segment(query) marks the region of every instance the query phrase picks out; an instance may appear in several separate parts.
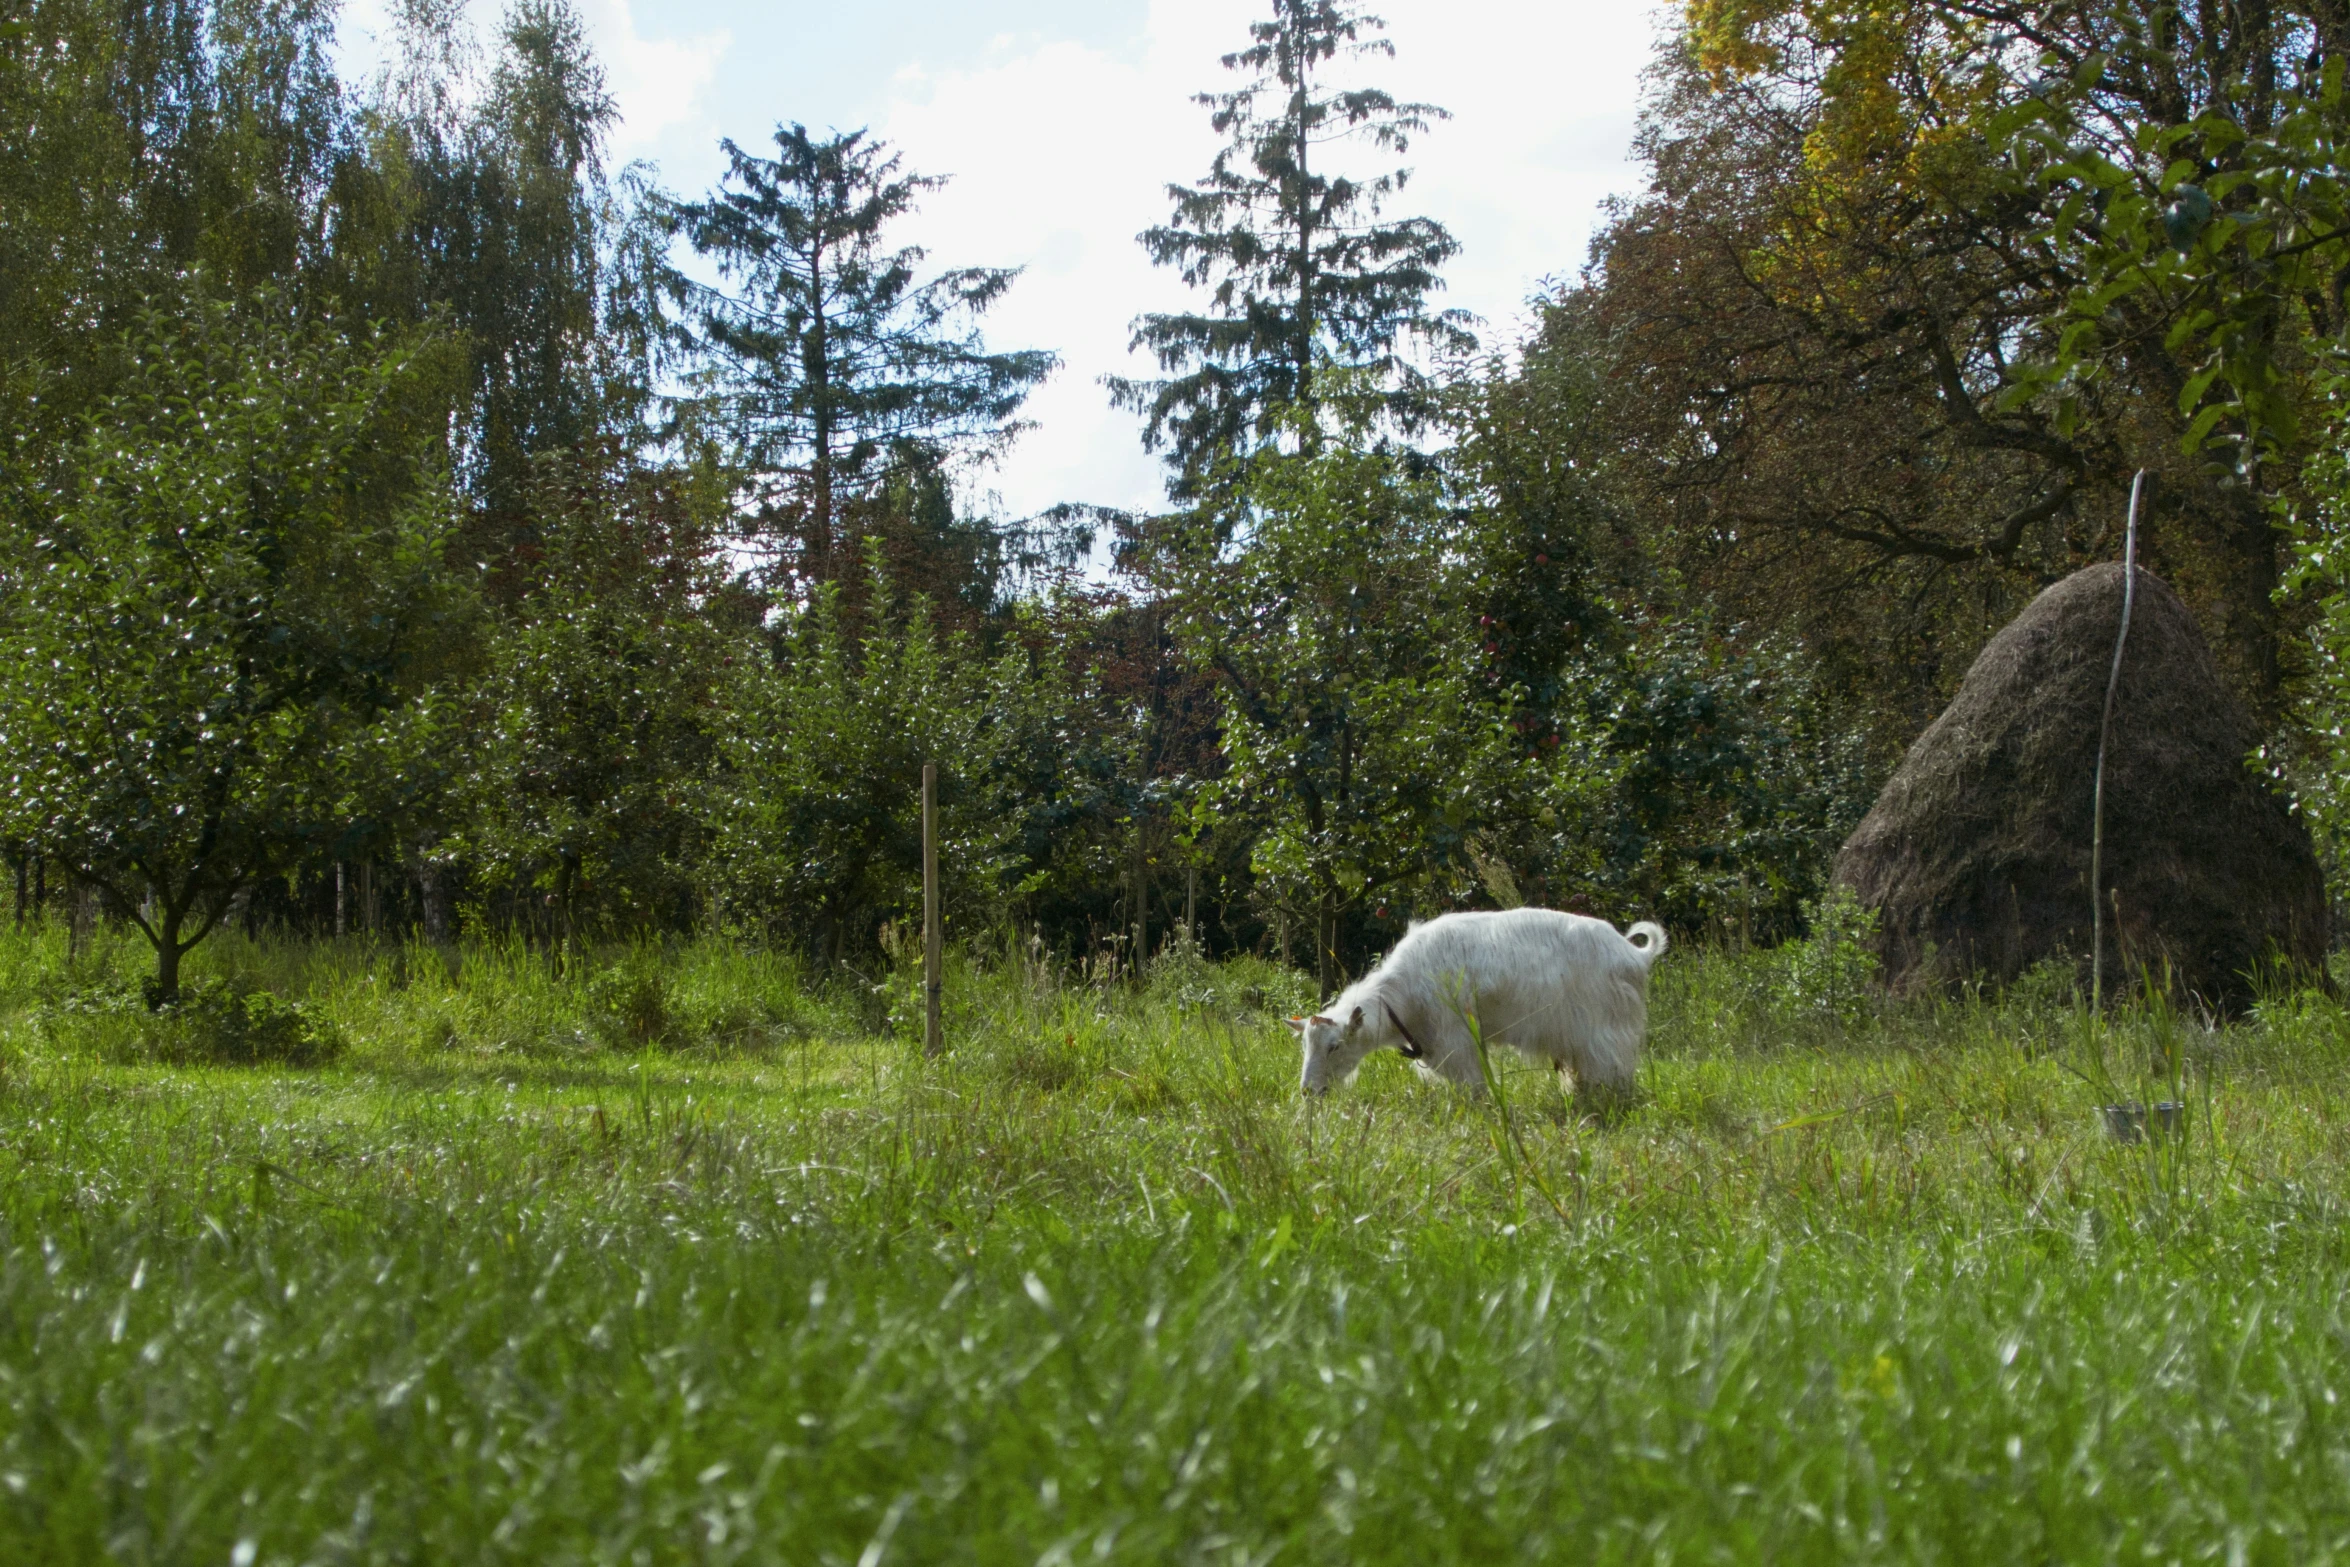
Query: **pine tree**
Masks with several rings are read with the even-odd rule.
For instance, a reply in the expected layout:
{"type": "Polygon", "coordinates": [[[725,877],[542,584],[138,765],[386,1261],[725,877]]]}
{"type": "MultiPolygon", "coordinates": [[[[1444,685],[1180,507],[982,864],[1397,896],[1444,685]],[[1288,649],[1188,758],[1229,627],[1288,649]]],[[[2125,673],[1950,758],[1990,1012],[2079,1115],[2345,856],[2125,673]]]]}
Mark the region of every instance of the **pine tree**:
{"type": "Polygon", "coordinates": [[[1146,445],[1165,448],[1179,495],[1189,495],[1219,459],[1273,439],[1284,407],[1317,408],[1343,390],[1408,430],[1429,413],[1428,377],[1401,349],[1406,342],[1443,355],[1475,350],[1465,311],[1430,311],[1427,301],[1458,244],[1440,224],[1423,216],[1382,222],[1381,209],[1406,186],[1408,168],[1360,180],[1325,166],[1349,142],[1400,155],[1444,110],[1327,80],[1342,62],[1394,55],[1382,22],[1343,0],[1274,0],[1272,19],[1251,24],[1252,45],[1222,59],[1226,69],[1250,74],[1244,87],[1198,97],[1229,142],[1196,186],[1170,185],[1174,221],[1140,236],[1155,263],[1179,268],[1187,284],[1212,291],[1208,310],[1142,316],[1132,346],[1150,349],[1168,380],[1110,382],[1116,401],[1146,415],[1146,445]]]}
{"type": "Polygon", "coordinates": [[[708,200],[675,206],[673,221],[730,286],[695,290],[695,327],[708,358],[703,404],[735,441],[770,522],[799,535],[801,573],[818,582],[844,576],[843,524],[847,509],[900,474],[951,453],[995,448],[1015,432],[1014,417],[1027,392],[1055,368],[1056,356],[1041,351],[987,352],[974,321],[1003,296],[1018,269],[962,267],[920,282],[921,248],[885,249],[883,231],[944,179],[902,172],[900,158],[860,130],[820,140],[796,123],[776,130],[774,158],[757,157],[728,140],[729,174],[708,200]]]}

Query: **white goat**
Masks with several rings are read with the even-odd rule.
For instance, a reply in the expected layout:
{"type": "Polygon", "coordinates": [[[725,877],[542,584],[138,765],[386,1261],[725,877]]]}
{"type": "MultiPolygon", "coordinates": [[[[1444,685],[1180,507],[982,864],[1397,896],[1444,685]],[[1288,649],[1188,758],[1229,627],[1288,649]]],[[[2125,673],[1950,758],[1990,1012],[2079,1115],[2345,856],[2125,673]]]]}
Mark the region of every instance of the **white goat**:
{"type": "Polygon", "coordinates": [[[1621,933],[1601,919],[1525,907],[1505,912],[1454,913],[1413,925],[1375,970],[1333,998],[1324,1015],[1289,1020],[1303,1042],[1303,1091],[1319,1094],[1350,1077],[1371,1050],[1392,1045],[1429,1073],[1482,1092],[1483,1078],[1468,1021],[1473,1016],[1488,1046],[1505,1045],[1574,1075],[1578,1088],[1630,1089],[1645,1031],[1648,971],[1668,945],[1663,928],[1644,921],[1621,933]]]}

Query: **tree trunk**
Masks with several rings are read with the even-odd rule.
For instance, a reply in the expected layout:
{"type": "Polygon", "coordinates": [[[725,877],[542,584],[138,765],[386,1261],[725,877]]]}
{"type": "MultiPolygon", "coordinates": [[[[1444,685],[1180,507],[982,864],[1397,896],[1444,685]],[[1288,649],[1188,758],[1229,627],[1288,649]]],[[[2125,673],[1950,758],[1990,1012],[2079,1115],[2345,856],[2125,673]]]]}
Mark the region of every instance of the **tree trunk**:
{"type": "Polygon", "coordinates": [[[156,953],[156,972],[150,1004],[158,1008],[174,1005],[180,1000],[180,966],[184,951],[178,939],[181,926],[181,913],[158,899],[156,916],[153,921],[153,937],[156,953]]]}
{"type": "Polygon", "coordinates": [[[445,946],[449,939],[449,922],[440,866],[420,852],[413,861],[413,874],[418,886],[421,924],[425,940],[436,946],[445,946]]]}
{"type": "Polygon", "coordinates": [[[334,895],[333,908],[334,912],[333,935],[339,939],[347,935],[348,930],[347,915],[346,868],[345,863],[338,860],[334,865],[334,895]]]}
{"type": "Polygon", "coordinates": [[[94,922],[94,890],[77,879],[71,882],[68,895],[69,905],[69,964],[77,961],[88,944],[94,922]]]}
{"type": "Polygon", "coordinates": [[[834,507],[833,460],[834,411],[830,395],[831,367],[824,295],[824,252],[820,238],[809,249],[810,298],[812,302],[810,333],[812,352],[807,355],[806,368],[813,385],[812,477],[815,495],[808,550],[816,565],[811,575],[820,581],[833,578],[834,507]]]}
{"type": "Polygon", "coordinates": [[[1317,976],[1320,999],[1326,1002],[1336,989],[1335,936],[1337,905],[1335,891],[1326,888],[1323,892],[1318,913],[1316,942],[1317,952],[1317,976]]]}
{"type": "Polygon", "coordinates": [[[14,917],[15,928],[21,932],[27,922],[29,882],[29,864],[31,856],[29,852],[16,855],[14,917]]]}

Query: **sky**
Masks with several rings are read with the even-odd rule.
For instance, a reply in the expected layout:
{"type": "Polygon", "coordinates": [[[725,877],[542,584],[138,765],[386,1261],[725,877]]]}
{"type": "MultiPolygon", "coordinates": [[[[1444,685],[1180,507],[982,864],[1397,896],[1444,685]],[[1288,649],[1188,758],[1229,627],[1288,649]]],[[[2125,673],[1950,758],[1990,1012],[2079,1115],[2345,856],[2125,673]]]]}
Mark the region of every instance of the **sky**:
{"type": "MultiPolygon", "coordinates": [[[[724,171],[721,137],[757,151],[785,121],[820,130],[867,127],[902,151],[910,169],[951,179],[894,237],[924,247],[937,266],[1020,266],[1024,274],[984,323],[990,348],[1048,348],[1064,361],[1025,410],[1034,425],[979,487],[978,502],[1015,518],[1063,501],[1142,509],[1163,498],[1163,468],[1141,445],[1137,416],[1110,408],[1101,377],[1155,373],[1127,344],[1136,314],[1187,306],[1180,279],[1150,265],[1134,236],[1168,218],[1167,185],[1202,175],[1219,144],[1194,96],[1238,80],[1218,59],[1246,42],[1250,0],[577,0],[618,105],[613,163],[649,162],[669,190],[699,195],[724,171]]],[[[1445,224],[1462,245],[1438,302],[1475,312],[1487,347],[1505,349],[1521,335],[1529,296],[1580,271],[1606,198],[1637,192],[1642,172],[1629,153],[1642,82],[1662,17],[1649,0],[1383,0],[1395,59],[1364,67],[1364,81],[1452,111],[1401,160],[1414,174],[1393,215],[1425,214],[1445,224]]],[[[351,0],[343,19],[346,76],[363,78],[381,33],[384,0],[351,0]]],[[[499,0],[473,0],[484,37],[494,28],[499,0]]]]}

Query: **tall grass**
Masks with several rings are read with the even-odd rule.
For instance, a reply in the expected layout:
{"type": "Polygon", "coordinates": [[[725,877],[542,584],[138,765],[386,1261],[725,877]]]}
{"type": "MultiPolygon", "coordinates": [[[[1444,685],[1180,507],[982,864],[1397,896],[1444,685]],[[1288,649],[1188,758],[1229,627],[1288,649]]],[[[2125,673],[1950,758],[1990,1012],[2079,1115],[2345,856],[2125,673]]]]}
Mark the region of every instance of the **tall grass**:
{"type": "Polygon", "coordinates": [[[1143,992],[1097,986],[1016,949],[950,969],[949,1056],[923,1063],[907,975],[820,984],[787,960],[714,941],[609,953],[559,972],[531,950],[225,942],[204,959],[218,980],[273,989],[330,1017],[348,1048],[323,1070],[188,1070],[114,1061],[70,998],[136,978],[138,954],[103,938],[74,965],[46,930],[0,945],[0,1560],[177,1562],[938,1561],[2325,1560],[2348,1554],[2350,1015],[2321,995],[2286,995],[2222,1030],[2143,1008],[2098,1033],[2060,987],[1900,1007],[1817,983],[1800,955],[1673,955],[1660,967],[1640,1097],[1604,1122],[1504,1053],[1487,1102],[1422,1083],[1390,1054],[1328,1102],[1302,1103],[1284,1014],[1304,999],[1298,977],[1264,966],[1167,962],[1143,992]],[[2184,1138],[2117,1144],[2098,1112],[2160,1048],[2195,1094],[2184,1138]]]}

